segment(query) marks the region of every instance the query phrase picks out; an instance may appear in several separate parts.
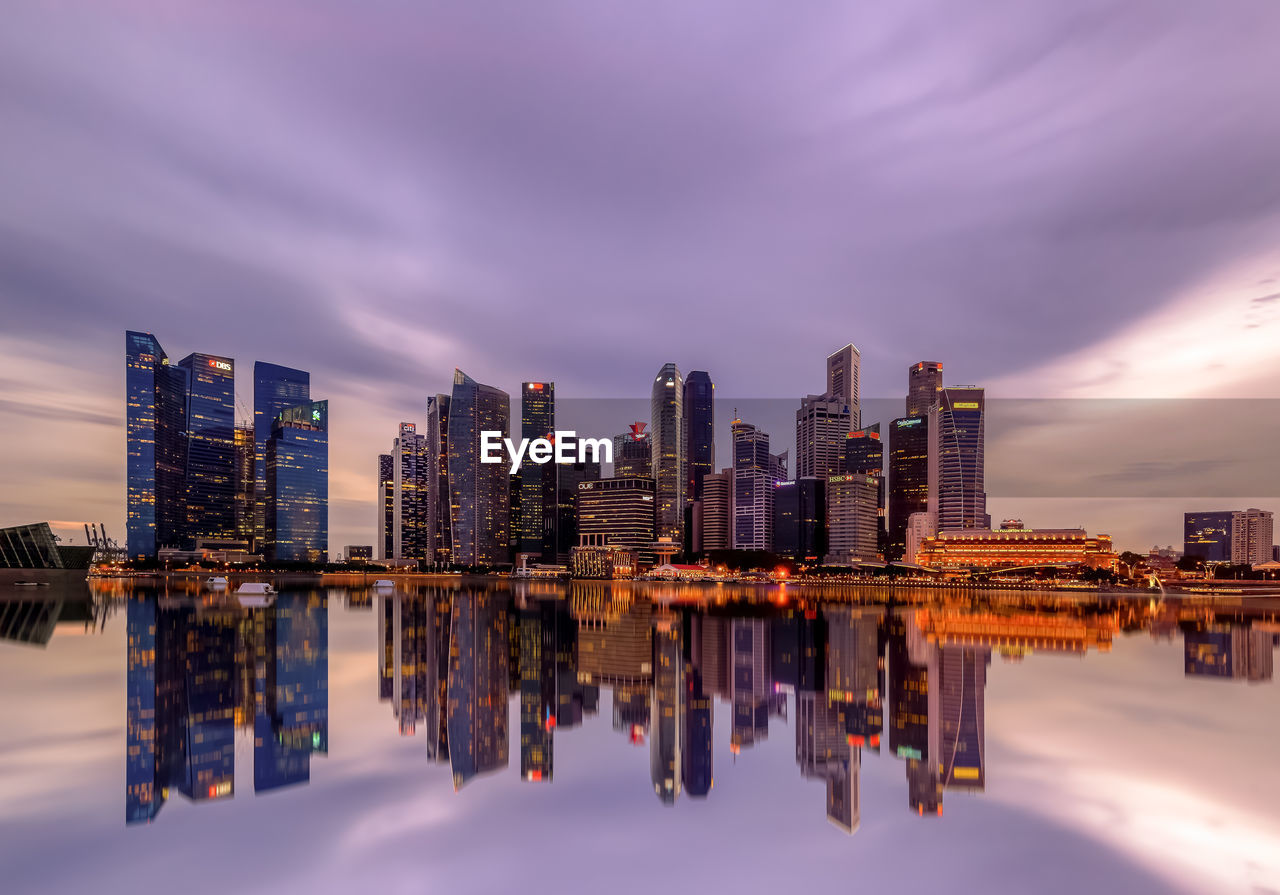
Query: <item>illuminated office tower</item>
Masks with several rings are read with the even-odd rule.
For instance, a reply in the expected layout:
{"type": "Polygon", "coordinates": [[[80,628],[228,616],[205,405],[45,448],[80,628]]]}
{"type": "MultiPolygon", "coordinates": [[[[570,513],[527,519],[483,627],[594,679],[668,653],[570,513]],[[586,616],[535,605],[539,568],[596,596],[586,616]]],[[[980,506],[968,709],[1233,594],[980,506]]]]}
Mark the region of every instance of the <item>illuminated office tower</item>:
{"type": "Polygon", "coordinates": [[[846,438],[851,430],[850,406],[841,399],[825,396],[809,395],[802,399],[800,408],[796,411],[796,425],[797,477],[825,477],[844,472],[844,455],[846,438]]]}
{"type": "Polygon", "coordinates": [[[480,462],[481,432],[499,432],[502,438],[510,438],[510,402],[507,393],[495,387],[478,383],[459,370],[455,370],[453,391],[450,402],[448,421],[448,473],[451,504],[453,544],[452,561],[458,564],[490,566],[508,561],[510,510],[510,470],[505,462],[484,464],[480,462]]]}
{"type": "Polygon", "coordinates": [[[390,454],[380,454],[378,458],[378,479],[376,503],[378,522],[378,530],[376,546],[377,558],[382,560],[395,558],[394,531],[394,497],[395,493],[394,482],[394,457],[390,454]]]}
{"type": "Polygon", "coordinates": [[[773,533],[772,552],[798,560],[822,558],[827,553],[826,483],[819,477],[805,477],[775,483],[773,503],[773,533]]]}
{"type": "Polygon", "coordinates": [[[930,409],[928,416],[929,435],[928,452],[928,510],[937,522],[938,531],[990,528],[990,519],[986,512],[985,473],[984,389],[974,386],[951,386],[939,391],[939,403],[930,409]]]}
{"type": "Polygon", "coordinates": [[[926,416],[933,405],[937,404],[943,387],[943,368],[940,362],[922,361],[910,366],[908,373],[908,392],[906,400],[906,417],[926,416]]]}
{"type": "Polygon", "coordinates": [[[601,480],[601,464],[597,461],[582,461],[569,464],[556,464],[554,468],[557,481],[556,516],[556,562],[567,565],[573,547],[579,546],[578,515],[578,496],[583,484],[601,480]]]}
{"type": "Polygon", "coordinates": [[[1223,678],[1255,682],[1270,681],[1273,676],[1273,649],[1272,632],[1239,625],[1222,623],[1198,624],[1183,624],[1185,675],[1223,678]]]}
{"type": "Polygon", "coordinates": [[[508,667],[510,650],[507,609],[494,593],[467,589],[458,593],[452,601],[448,680],[447,724],[450,762],[456,790],[477,775],[504,768],[508,763],[508,667]]]}
{"type": "Polygon", "coordinates": [[[929,416],[902,417],[893,421],[889,427],[887,505],[888,551],[891,559],[900,559],[905,548],[908,521],[912,514],[928,512],[929,506],[929,416]]]}
{"type": "Polygon", "coordinates": [[[432,561],[439,563],[451,562],[453,543],[451,501],[449,485],[448,459],[449,455],[448,440],[449,395],[438,394],[428,398],[427,411],[427,434],[430,462],[435,474],[430,484],[427,514],[427,526],[432,540],[433,550],[432,561]]]}
{"type": "MultiPolygon", "coordinates": [[[[741,750],[767,738],[769,712],[776,707],[769,671],[771,651],[769,622],[763,619],[742,618],[729,621],[727,669],[728,699],[732,707],[733,724],[730,739],[730,748],[735,754],[741,750]]],[[[785,706],[785,694],[775,694],[780,697],[785,706]]]]}
{"type": "Polygon", "coordinates": [[[942,804],[942,784],[939,770],[941,745],[939,720],[940,708],[938,680],[939,666],[937,645],[929,642],[915,621],[915,612],[892,615],[889,625],[889,749],[899,758],[906,759],[909,803],[912,810],[921,815],[940,815],[942,804]]]}
{"type": "Polygon", "coordinates": [[[677,366],[672,362],[662,367],[652,386],[651,403],[652,474],[656,484],[656,529],[658,538],[669,538],[678,544],[683,542],[686,472],[683,398],[684,394],[684,380],[677,366]]]}
{"type": "Polygon", "coordinates": [[[275,418],[286,408],[298,406],[310,401],[310,377],[308,372],[257,360],[253,369],[253,424],[255,451],[255,514],[254,539],[261,540],[265,535],[266,493],[266,446],[275,418]]]}
{"type": "Polygon", "coordinates": [[[680,750],[682,739],[681,723],[683,719],[682,692],[682,673],[683,667],[681,627],[677,618],[664,614],[653,617],[653,694],[651,702],[650,743],[651,776],[656,795],[663,802],[669,804],[674,802],[681,790],[681,770],[683,762],[680,750]]]}
{"type": "Polygon", "coordinates": [[[826,395],[831,399],[849,408],[848,427],[850,431],[861,428],[860,397],[860,353],[856,346],[850,343],[827,357],[826,363],[827,383],[826,395]]]}
{"type": "Polygon", "coordinates": [[[654,525],[655,484],[650,478],[609,478],[580,482],[577,494],[577,528],[580,546],[615,546],[638,552],[642,556],[652,558],[652,546],[655,540],[654,525]]]}
{"type": "Polygon", "coordinates": [[[153,334],[129,331],[126,335],[126,547],[129,558],[155,558],[158,548],[181,546],[185,530],[186,410],[186,371],[171,363],[153,334]]]}
{"type": "Polygon", "coordinates": [[[327,562],[328,558],[328,401],[317,401],[282,410],[275,420],[267,444],[265,553],[275,561],[327,562]]]}
{"type": "Polygon", "coordinates": [[[192,609],[179,615],[181,643],[167,648],[180,653],[182,661],[179,772],[176,781],[178,791],[194,802],[233,796],[234,787],[234,759],[235,657],[237,645],[237,617],[231,613],[215,611],[197,615],[192,609]]]}
{"type": "Polygon", "coordinates": [[[1242,511],[1232,513],[1231,541],[1231,561],[1235,564],[1248,564],[1252,565],[1270,562],[1274,528],[1272,512],[1253,508],[1242,511]]]}
{"type": "Polygon", "coordinates": [[[520,731],[521,764],[520,773],[523,780],[551,782],[553,770],[553,740],[557,719],[556,669],[556,615],[553,603],[535,600],[519,613],[520,731]]]}
{"type": "Polygon", "coordinates": [[[775,461],[769,450],[769,435],[753,425],[735,419],[731,426],[733,446],[732,520],[732,549],[768,551],[772,544],[772,522],[775,461]]]}
{"type": "Polygon", "coordinates": [[[848,565],[863,561],[876,561],[879,548],[879,477],[859,475],[833,475],[826,480],[827,564],[848,565]]]}
{"type": "Polygon", "coordinates": [[[940,780],[944,788],[980,791],[985,787],[985,702],[986,671],[990,661],[990,648],[953,645],[945,645],[940,648],[938,684],[941,715],[940,780]]]}
{"type": "Polygon", "coordinates": [[[236,533],[236,539],[248,546],[254,544],[256,511],[256,470],[254,429],[250,426],[236,426],[234,433],[235,459],[235,478],[234,482],[236,533]]]}
{"type": "Polygon", "coordinates": [[[614,448],[613,458],[614,466],[613,478],[641,478],[652,479],[652,442],[647,432],[637,437],[632,431],[614,436],[613,440],[614,448]]]}
{"type": "MultiPolygon", "coordinates": [[[[518,547],[517,552],[536,554],[544,562],[554,562],[556,553],[555,536],[555,503],[557,494],[556,469],[554,464],[524,463],[513,481],[513,488],[518,486],[519,509],[513,534],[518,547]]],[[[554,382],[526,382],[521,384],[521,436],[531,442],[536,438],[552,438],[555,428],[554,382]]]]}
{"type": "Polygon", "coordinates": [[[203,541],[227,541],[235,539],[234,477],[235,454],[234,441],[234,361],[230,358],[193,352],[178,363],[187,372],[186,529],[184,541],[191,546],[203,541]]]}
{"type": "Polygon", "coordinates": [[[1205,562],[1230,562],[1232,558],[1234,513],[1230,511],[1208,511],[1184,513],[1184,556],[1200,556],[1205,562]]]}
{"type": "Polygon", "coordinates": [[[777,454],[770,454],[768,466],[769,470],[769,483],[774,484],[780,481],[788,480],[790,477],[788,473],[789,465],[788,459],[789,451],[784,451],[777,454]]]}
{"type": "Polygon", "coordinates": [[[393,460],[393,513],[392,526],[394,559],[429,561],[432,557],[429,512],[434,469],[431,460],[429,438],[417,432],[415,424],[401,421],[397,437],[393,441],[391,452],[393,460]]]}
{"type": "Polygon", "coordinates": [[[127,624],[126,739],[126,824],[151,822],[163,806],[168,788],[167,772],[169,733],[165,728],[170,715],[162,710],[158,713],[157,667],[157,600],[130,594],[126,608],[127,624]]]}
{"type": "Polygon", "coordinates": [[[880,424],[877,423],[869,427],[850,432],[845,442],[844,457],[844,474],[876,476],[878,480],[878,499],[877,503],[878,535],[882,552],[887,547],[887,502],[888,490],[884,464],[884,444],[881,439],[880,424]]]}
{"type": "Polygon", "coordinates": [[[705,476],[712,473],[714,468],[714,385],[706,371],[692,371],[685,380],[683,402],[686,478],[685,492],[686,502],[691,504],[701,496],[702,482],[705,476]]]}
{"type": "Polygon", "coordinates": [[[695,514],[697,526],[697,536],[694,547],[695,551],[700,552],[729,549],[730,539],[731,502],[733,471],[729,468],[703,477],[702,496],[695,504],[695,514]]]}

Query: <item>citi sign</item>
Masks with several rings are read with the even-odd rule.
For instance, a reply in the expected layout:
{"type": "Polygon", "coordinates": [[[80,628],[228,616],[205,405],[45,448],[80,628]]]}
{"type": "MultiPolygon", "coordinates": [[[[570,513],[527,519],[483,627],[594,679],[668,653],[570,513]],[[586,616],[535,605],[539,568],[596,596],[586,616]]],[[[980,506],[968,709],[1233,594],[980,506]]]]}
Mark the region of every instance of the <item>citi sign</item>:
{"type": "Polygon", "coordinates": [[[540,465],[550,462],[567,465],[582,462],[612,462],[612,442],[608,439],[577,438],[575,430],[556,430],[551,438],[521,439],[518,444],[499,431],[485,430],[480,433],[481,463],[492,464],[504,462],[503,450],[509,459],[511,475],[517,473],[525,459],[540,465]]]}

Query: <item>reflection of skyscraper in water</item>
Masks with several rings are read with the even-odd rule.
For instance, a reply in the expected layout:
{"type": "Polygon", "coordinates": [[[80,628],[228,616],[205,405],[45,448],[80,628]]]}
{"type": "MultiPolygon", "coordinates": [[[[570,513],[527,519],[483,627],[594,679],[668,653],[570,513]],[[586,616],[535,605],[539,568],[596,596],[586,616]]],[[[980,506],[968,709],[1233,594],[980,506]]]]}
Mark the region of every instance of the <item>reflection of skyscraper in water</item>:
{"type": "Polygon", "coordinates": [[[684,616],[690,635],[684,644],[684,681],[682,689],[684,714],[681,726],[681,774],[684,792],[691,797],[706,797],[713,784],[713,711],[712,696],[704,688],[701,665],[702,657],[701,641],[706,632],[702,629],[705,616],[699,614],[689,614],[684,616]]]}
{"type": "Polygon", "coordinates": [[[379,626],[379,700],[390,703],[402,735],[415,736],[419,722],[425,726],[428,757],[442,761],[448,758],[447,732],[443,721],[446,680],[449,656],[448,634],[450,617],[450,604],[446,591],[429,588],[426,595],[399,592],[389,595],[379,595],[377,611],[379,626]]]}
{"type": "Polygon", "coordinates": [[[167,765],[173,745],[171,724],[174,718],[166,703],[173,695],[163,692],[160,683],[171,684],[170,675],[157,675],[156,660],[164,654],[157,650],[157,607],[155,601],[133,597],[127,603],[126,764],[126,823],[147,822],[154,818],[166,800],[168,787],[167,765]]]}
{"type": "Polygon", "coordinates": [[[730,741],[731,751],[735,753],[768,737],[768,719],[770,714],[785,714],[785,695],[772,693],[768,664],[770,653],[770,627],[765,619],[732,619],[729,625],[730,657],[729,696],[733,712],[733,724],[730,741]]]}
{"type": "Polygon", "coordinates": [[[556,696],[555,689],[556,629],[554,603],[531,601],[531,605],[519,613],[520,643],[520,717],[521,775],[524,780],[549,782],[552,778],[556,696]]]}
{"type": "Polygon", "coordinates": [[[493,593],[465,589],[456,595],[453,601],[450,631],[450,659],[447,689],[447,722],[450,758],[456,790],[476,775],[505,767],[508,762],[507,700],[509,646],[507,609],[493,593]]]}
{"type": "Polygon", "coordinates": [[[945,645],[940,649],[939,680],[941,719],[941,752],[938,758],[942,785],[949,789],[983,790],[985,783],[985,701],[986,669],[990,662],[990,648],[953,645],[945,645]]]}
{"type": "Polygon", "coordinates": [[[1271,680],[1273,676],[1273,643],[1271,633],[1239,625],[1217,623],[1189,625],[1183,627],[1185,667],[1185,676],[1202,676],[1258,682],[1271,680]]]}
{"type": "Polygon", "coordinates": [[[942,788],[938,770],[938,756],[940,751],[939,730],[936,720],[939,716],[938,693],[936,684],[938,665],[937,647],[929,642],[914,622],[914,612],[894,616],[890,619],[889,646],[889,713],[890,717],[889,746],[896,756],[906,760],[910,807],[920,814],[941,814],[942,788]]]}
{"type": "Polygon", "coordinates": [[[650,750],[652,783],[659,799],[665,803],[673,803],[680,792],[682,763],[680,751],[682,733],[680,729],[683,716],[681,683],[683,664],[681,630],[678,619],[669,614],[660,614],[653,618],[653,688],[650,750]]]}

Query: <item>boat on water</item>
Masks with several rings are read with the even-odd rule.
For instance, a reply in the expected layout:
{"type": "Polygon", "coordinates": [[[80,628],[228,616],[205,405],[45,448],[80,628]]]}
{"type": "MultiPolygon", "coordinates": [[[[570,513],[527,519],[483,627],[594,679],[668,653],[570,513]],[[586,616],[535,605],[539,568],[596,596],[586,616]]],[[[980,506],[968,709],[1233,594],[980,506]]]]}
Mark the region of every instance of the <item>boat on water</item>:
{"type": "Polygon", "coordinates": [[[277,591],[268,583],[247,582],[240,585],[236,592],[240,605],[246,607],[260,607],[269,605],[273,602],[277,591]]]}
{"type": "Polygon", "coordinates": [[[51,584],[47,581],[35,581],[22,580],[18,581],[12,582],[15,587],[47,587],[51,584]]]}
{"type": "Polygon", "coordinates": [[[206,579],[206,584],[213,589],[221,589],[226,587],[228,583],[226,578],[221,576],[213,576],[206,579]]]}
{"type": "Polygon", "coordinates": [[[394,588],[394,582],[387,579],[378,579],[373,584],[374,589],[389,589],[394,588]]]}

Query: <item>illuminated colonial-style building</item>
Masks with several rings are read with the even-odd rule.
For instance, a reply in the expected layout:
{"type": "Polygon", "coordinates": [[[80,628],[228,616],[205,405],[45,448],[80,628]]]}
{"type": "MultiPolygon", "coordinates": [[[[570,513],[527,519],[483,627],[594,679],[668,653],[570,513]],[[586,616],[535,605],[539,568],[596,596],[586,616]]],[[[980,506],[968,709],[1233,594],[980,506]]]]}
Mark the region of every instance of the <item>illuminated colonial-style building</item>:
{"type": "Polygon", "coordinates": [[[916,563],[931,568],[946,571],[978,569],[996,570],[1043,566],[1077,565],[1081,567],[1115,569],[1117,559],[1109,535],[1090,536],[1082,529],[1003,529],[997,530],[944,530],[922,541],[916,556],[916,563]]]}

